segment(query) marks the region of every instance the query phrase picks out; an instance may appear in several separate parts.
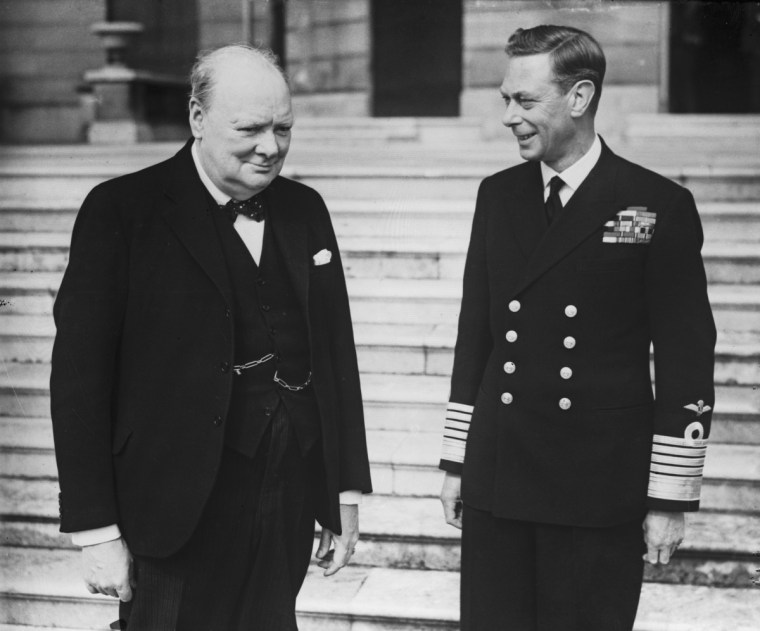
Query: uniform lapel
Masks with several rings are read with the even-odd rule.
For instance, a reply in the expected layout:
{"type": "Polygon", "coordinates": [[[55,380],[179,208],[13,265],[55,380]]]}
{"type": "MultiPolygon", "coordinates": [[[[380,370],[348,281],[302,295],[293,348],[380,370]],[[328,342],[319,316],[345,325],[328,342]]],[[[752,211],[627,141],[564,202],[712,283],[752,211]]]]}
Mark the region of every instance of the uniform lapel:
{"type": "Polygon", "coordinates": [[[615,179],[617,174],[617,158],[604,144],[602,153],[597,164],[575,193],[566,206],[554,221],[538,244],[526,267],[524,274],[513,290],[515,296],[576,248],[593,232],[618,211],[614,202],[615,179]]]}
{"type": "Polygon", "coordinates": [[[309,255],[308,251],[307,226],[306,222],[299,218],[299,211],[288,198],[287,192],[282,185],[282,181],[278,176],[267,189],[268,193],[269,212],[267,219],[270,223],[274,237],[283,259],[303,313],[308,315],[309,267],[309,255]]]}
{"type": "Polygon", "coordinates": [[[523,185],[504,193],[499,199],[506,199],[510,210],[507,214],[512,224],[512,231],[521,250],[526,260],[530,259],[546,231],[547,226],[543,201],[543,183],[539,163],[526,163],[524,167],[526,172],[523,185]]]}
{"type": "Polygon", "coordinates": [[[164,217],[183,244],[214,283],[225,298],[231,294],[231,287],[221,246],[216,235],[213,219],[209,211],[209,195],[199,177],[193,161],[190,149],[192,140],[173,158],[174,164],[173,174],[165,183],[165,193],[169,200],[163,211],[164,217]]]}

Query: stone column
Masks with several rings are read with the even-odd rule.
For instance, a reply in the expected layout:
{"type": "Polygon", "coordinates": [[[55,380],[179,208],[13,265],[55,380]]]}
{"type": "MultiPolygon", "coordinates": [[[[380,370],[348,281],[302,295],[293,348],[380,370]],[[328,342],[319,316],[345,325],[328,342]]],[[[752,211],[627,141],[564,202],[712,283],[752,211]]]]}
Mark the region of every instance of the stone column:
{"type": "Polygon", "coordinates": [[[91,29],[93,33],[100,37],[106,54],[106,64],[99,69],[87,71],[84,76],[86,82],[91,85],[96,104],[95,119],[89,127],[87,135],[89,142],[95,144],[129,144],[151,140],[152,136],[150,129],[145,120],[144,106],[145,102],[144,93],[145,85],[139,81],[140,73],[124,64],[124,53],[131,40],[143,32],[143,25],[133,22],[100,22],[93,25],[91,29]]]}

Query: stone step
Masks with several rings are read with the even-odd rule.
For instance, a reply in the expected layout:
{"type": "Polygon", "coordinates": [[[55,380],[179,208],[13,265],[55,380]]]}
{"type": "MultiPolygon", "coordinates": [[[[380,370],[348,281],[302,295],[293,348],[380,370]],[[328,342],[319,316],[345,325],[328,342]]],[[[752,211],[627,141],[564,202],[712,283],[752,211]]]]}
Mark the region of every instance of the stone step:
{"type": "Polygon", "coordinates": [[[625,125],[626,139],[648,141],[667,138],[670,143],[680,143],[688,139],[696,140],[715,139],[721,141],[746,141],[752,143],[755,149],[760,152],[760,116],[749,114],[736,115],[706,114],[665,114],[661,113],[651,114],[636,113],[627,115],[625,125]]]}
{"type": "MultiPolygon", "coordinates": [[[[341,240],[341,249],[346,275],[350,277],[379,278],[456,279],[462,276],[467,245],[467,234],[456,237],[433,239],[350,237],[341,240]]],[[[64,233],[50,233],[0,232],[0,271],[54,272],[64,270],[67,261],[70,236],[64,233]]],[[[702,251],[710,283],[738,284],[760,284],[760,244],[751,242],[741,243],[712,242],[705,245],[702,251]]]]}
{"type": "Polygon", "coordinates": [[[451,146],[453,144],[478,142],[482,134],[482,124],[480,119],[407,117],[389,118],[333,118],[329,117],[303,119],[299,117],[295,143],[317,143],[323,146],[341,144],[351,148],[356,143],[382,145],[384,150],[392,149],[396,144],[404,148],[410,143],[451,146]]]}
{"type": "MultiPolygon", "coordinates": [[[[289,160],[281,174],[299,180],[316,189],[328,200],[343,198],[373,199],[456,198],[474,200],[479,182],[486,176],[517,161],[513,145],[506,145],[484,158],[478,156],[478,148],[472,149],[473,161],[466,155],[437,156],[434,151],[420,152],[390,152],[390,163],[358,150],[342,152],[337,161],[327,155],[311,156],[306,151],[301,161],[289,160]]],[[[0,166],[2,198],[6,200],[53,200],[78,205],[95,185],[109,178],[131,171],[137,165],[133,160],[116,164],[57,164],[53,168],[43,163],[7,164],[0,166]]],[[[655,170],[690,189],[699,203],[714,201],[751,201],[760,199],[760,165],[707,166],[688,164],[676,160],[655,170]]]]}
{"type": "MultiPolygon", "coordinates": [[[[345,238],[340,241],[346,275],[350,277],[373,278],[430,279],[460,279],[463,273],[467,242],[467,235],[442,239],[368,238],[345,238]]],[[[739,243],[714,242],[706,244],[702,251],[709,282],[721,284],[760,284],[760,243],[753,242],[739,243]]]]}
{"type": "MultiPolygon", "coordinates": [[[[299,163],[309,158],[317,162],[327,154],[340,163],[340,158],[364,150],[370,160],[380,160],[385,153],[398,153],[401,159],[408,152],[425,153],[438,160],[443,154],[461,158],[462,152],[486,153],[503,153],[505,147],[513,150],[517,147],[513,137],[496,119],[483,122],[482,118],[414,117],[393,117],[387,118],[304,116],[299,114],[291,145],[290,159],[299,163]],[[384,151],[378,152],[375,141],[382,142],[384,151]]],[[[634,113],[627,115],[624,124],[616,126],[617,135],[605,137],[614,151],[638,163],[647,153],[668,151],[680,157],[675,163],[712,164],[730,160],[736,152],[747,152],[757,160],[758,130],[757,115],[747,115],[634,113]],[[702,150],[696,154],[683,149],[682,144],[688,141],[699,142],[702,150]]],[[[117,158],[110,146],[88,145],[13,145],[0,148],[0,161],[10,164],[45,163],[54,168],[64,164],[111,164],[115,166],[123,162],[137,162],[137,168],[168,158],[181,147],[182,141],[143,143],[121,146],[117,158]]]]}
{"type": "MultiPolygon", "coordinates": [[[[445,237],[455,234],[469,234],[475,199],[338,199],[327,200],[338,237],[398,236],[445,237]]],[[[79,204],[56,206],[57,200],[50,204],[39,202],[33,198],[17,202],[0,198],[0,231],[17,232],[71,232],[79,204]]],[[[701,204],[699,209],[706,241],[752,241],[760,229],[760,209],[756,203],[738,202],[714,202],[701,204]]]]}
{"type": "MultiPolygon", "coordinates": [[[[438,434],[442,431],[451,380],[447,377],[420,375],[401,375],[364,373],[362,379],[366,424],[369,429],[393,431],[428,432],[438,434]]],[[[733,386],[719,386],[716,390],[718,404],[714,413],[710,439],[715,443],[746,444],[760,445],[760,394],[756,388],[744,388],[733,386]]]]}
{"type": "MultiPolygon", "coordinates": [[[[0,624],[0,631],[83,631],[80,629],[67,628],[57,627],[45,627],[24,625],[8,624],[0,624]]],[[[96,629],[98,631],[102,630],[107,631],[111,628],[107,626],[102,626],[96,629]]]]}
{"type": "MultiPolygon", "coordinates": [[[[379,374],[375,373],[364,373],[361,378],[367,428],[416,432],[441,432],[449,392],[450,378],[442,376],[379,374]]],[[[760,391],[754,386],[719,385],[716,389],[717,406],[713,417],[712,440],[717,443],[760,444],[760,391]]],[[[8,363],[0,377],[0,417],[25,417],[48,418],[50,411],[49,382],[50,366],[46,364],[22,364],[8,363]]]]}
{"type": "Polygon", "coordinates": [[[62,272],[41,273],[35,272],[0,272],[0,313],[32,315],[51,315],[55,296],[61,283],[62,272]]]}
{"type": "MultiPolygon", "coordinates": [[[[357,323],[354,327],[360,370],[369,373],[416,374],[450,376],[453,363],[456,327],[448,325],[398,325],[357,323]]],[[[719,384],[732,384],[752,387],[760,382],[760,332],[738,333],[719,332],[716,351],[715,381],[719,384]]]]}
{"type": "MultiPolygon", "coordinates": [[[[451,375],[457,328],[453,325],[363,323],[359,322],[354,324],[354,330],[360,369],[366,372],[404,374],[451,375]]],[[[43,363],[50,362],[55,331],[53,319],[45,315],[16,315],[0,313],[0,361],[43,363]]],[[[721,331],[718,336],[715,376],[716,382],[751,386],[760,382],[760,332],[729,333],[721,331]]]]}
{"type": "MultiPolygon", "coordinates": [[[[348,284],[353,322],[400,324],[439,324],[456,326],[461,299],[462,284],[460,279],[392,279],[348,278],[348,284]]],[[[53,301],[61,281],[62,272],[0,272],[0,313],[20,315],[43,315],[52,313],[53,301]]],[[[723,331],[760,331],[760,285],[712,285],[708,288],[717,326],[723,331]]]]}
{"type": "MultiPolygon", "coordinates": [[[[435,497],[440,493],[441,473],[437,468],[440,456],[440,439],[425,433],[395,432],[368,432],[368,446],[372,465],[373,487],[377,494],[418,497],[435,497]]],[[[726,445],[714,444],[709,447],[705,465],[705,477],[702,489],[702,507],[707,510],[760,512],[760,447],[753,445],[726,445]]]]}
{"type": "MultiPolygon", "coordinates": [[[[444,571],[458,571],[460,566],[460,532],[444,523],[440,501],[436,498],[371,495],[365,497],[361,509],[361,541],[353,558],[354,563],[365,566],[444,571]]],[[[757,564],[753,542],[760,539],[760,520],[758,516],[738,513],[703,512],[687,514],[687,537],[673,561],[668,567],[647,569],[646,580],[657,582],[678,582],[726,587],[747,587],[754,575],[757,564]]],[[[0,514],[0,539],[5,546],[63,549],[74,549],[69,535],[58,532],[55,498],[53,494],[44,510],[40,512],[41,499],[23,504],[9,503],[0,514]]],[[[37,479],[31,486],[50,493],[37,479]]],[[[6,479],[4,487],[14,484],[6,479]]]]}
{"type": "MultiPolygon", "coordinates": [[[[321,570],[312,565],[297,601],[300,630],[305,631],[432,631],[458,628],[459,575],[455,572],[439,572],[368,567],[347,567],[331,579],[321,577],[321,570]]],[[[89,595],[79,577],[76,551],[6,548],[2,552],[7,570],[0,578],[0,621],[5,624],[102,630],[117,617],[116,602],[106,597],[89,595]]],[[[758,627],[757,590],[648,583],[644,586],[634,631],[752,631],[758,627]]]]}
{"type": "MultiPolygon", "coordinates": [[[[462,283],[460,279],[392,279],[348,278],[348,284],[353,322],[364,322],[400,324],[439,324],[456,326],[461,301],[462,283]]],[[[760,331],[760,285],[712,285],[708,288],[717,328],[726,331],[760,331]]]]}
{"type": "MultiPolygon", "coordinates": [[[[440,491],[441,473],[437,468],[440,455],[441,440],[439,435],[429,432],[369,430],[366,436],[372,469],[373,487],[377,494],[419,497],[435,497],[440,491]]],[[[705,464],[705,478],[702,494],[702,505],[705,509],[718,510],[760,512],[760,445],[711,444],[705,464]]],[[[0,439],[0,451],[2,458],[0,465],[0,477],[28,480],[57,480],[57,472],[51,440],[45,447],[23,446],[13,433],[0,439]]],[[[1,429],[18,429],[19,425],[8,424],[1,429]]]]}
{"type": "MultiPolygon", "coordinates": [[[[361,538],[354,560],[359,565],[405,569],[456,571],[460,570],[460,532],[445,523],[440,502],[437,498],[412,498],[392,496],[373,495],[365,497],[361,510],[361,538]]],[[[760,519],[755,515],[701,512],[688,514],[687,537],[670,566],[657,568],[648,567],[645,577],[647,581],[711,585],[725,587],[748,587],[757,566],[754,545],[760,535],[760,519]]]]}

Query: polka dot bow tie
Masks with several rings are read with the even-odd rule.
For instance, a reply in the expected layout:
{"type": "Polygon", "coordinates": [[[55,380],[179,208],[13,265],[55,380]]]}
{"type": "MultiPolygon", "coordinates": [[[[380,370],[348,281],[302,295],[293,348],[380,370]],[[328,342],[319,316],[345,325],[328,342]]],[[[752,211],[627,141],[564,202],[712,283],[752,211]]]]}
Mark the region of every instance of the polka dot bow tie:
{"type": "Polygon", "coordinates": [[[240,201],[231,199],[224,205],[219,207],[226,212],[231,222],[234,223],[238,214],[243,215],[257,222],[263,221],[266,213],[266,205],[261,195],[256,195],[246,200],[240,201]]]}

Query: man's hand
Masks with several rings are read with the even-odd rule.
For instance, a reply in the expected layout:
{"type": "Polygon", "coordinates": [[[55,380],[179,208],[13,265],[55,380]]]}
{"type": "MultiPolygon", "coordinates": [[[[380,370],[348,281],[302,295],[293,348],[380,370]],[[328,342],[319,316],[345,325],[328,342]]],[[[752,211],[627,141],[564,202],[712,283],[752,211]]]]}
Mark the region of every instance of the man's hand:
{"type": "Polygon", "coordinates": [[[115,540],[82,548],[83,574],[87,589],[93,594],[100,593],[114,597],[126,602],[132,600],[132,589],[134,585],[132,570],[132,557],[123,539],[119,538],[115,540]]]}
{"type": "Polygon", "coordinates": [[[445,519],[447,523],[459,529],[462,529],[462,505],[460,493],[461,491],[461,476],[452,473],[446,472],[440,497],[443,507],[445,519]]]}
{"type": "Polygon", "coordinates": [[[667,564],[683,540],[685,532],[685,525],[684,512],[649,511],[643,523],[644,539],[647,546],[647,553],[643,556],[644,560],[654,565],[660,564],[667,564]]]}
{"type": "Polygon", "coordinates": [[[359,506],[352,504],[340,504],[340,512],[342,535],[337,535],[325,527],[322,531],[320,542],[316,555],[319,560],[317,565],[325,570],[324,576],[330,576],[336,573],[343,567],[347,565],[355,550],[356,545],[359,539],[359,506]],[[334,548],[330,549],[333,542],[334,548]]]}

